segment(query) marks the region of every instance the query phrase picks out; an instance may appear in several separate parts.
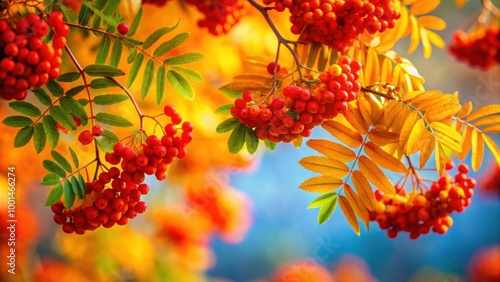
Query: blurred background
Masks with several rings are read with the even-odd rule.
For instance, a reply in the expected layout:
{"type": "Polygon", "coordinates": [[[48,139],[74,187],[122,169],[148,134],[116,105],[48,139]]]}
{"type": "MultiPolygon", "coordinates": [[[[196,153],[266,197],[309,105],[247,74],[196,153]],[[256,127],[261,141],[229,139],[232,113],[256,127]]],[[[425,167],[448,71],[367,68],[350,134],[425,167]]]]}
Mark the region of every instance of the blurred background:
{"type": "MultiPolygon", "coordinates": [[[[87,232],[84,236],[64,234],[52,219],[52,212],[44,204],[50,189],[39,184],[45,172],[40,162],[50,157],[47,150],[37,156],[31,144],[22,149],[13,149],[14,130],[1,124],[0,183],[6,183],[7,167],[16,166],[16,211],[18,219],[16,234],[16,276],[6,274],[6,226],[7,199],[6,184],[0,184],[1,281],[319,281],[485,281],[487,273],[500,273],[500,180],[497,167],[488,149],[481,170],[471,174],[480,183],[471,205],[462,213],[452,215],[453,225],[445,235],[429,234],[412,241],[405,233],[392,240],[372,222],[369,233],[363,228],[359,238],[338,210],[322,226],[317,224],[317,210],[306,210],[307,204],[317,196],[297,188],[303,181],[314,175],[297,164],[302,157],[318,154],[306,146],[296,149],[290,144],[279,144],[273,152],[262,148],[253,156],[245,154],[231,155],[227,149],[227,134],[215,134],[215,126],[227,117],[214,114],[214,108],[232,101],[216,90],[234,76],[252,70],[245,60],[249,55],[273,60],[277,41],[259,13],[247,5],[241,21],[226,35],[215,37],[197,27],[196,21],[202,16],[193,7],[170,0],[161,8],[153,3],[143,3],[145,15],[137,36],[141,40],[161,25],[172,25],[181,19],[177,32],[188,31],[191,36],[187,43],[169,53],[193,51],[205,53],[205,59],[189,66],[204,75],[204,83],[193,83],[197,95],[193,103],[186,100],[167,87],[167,103],[175,105],[184,118],[195,124],[195,140],[188,147],[188,157],[172,166],[166,182],[147,179],[153,190],[144,198],[148,205],[147,212],[131,221],[128,225],[87,232]]],[[[500,102],[500,67],[484,72],[455,61],[445,50],[434,48],[431,59],[424,59],[421,48],[412,54],[406,54],[409,44],[406,38],[395,46],[397,53],[410,59],[426,80],[425,89],[438,89],[446,93],[458,91],[462,102],[471,101],[476,107],[500,102]]],[[[433,14],[447,21],[446,29],[438,32],[448,44],[455,29],[469,27],[463,24],[480,8],[479,0],[458,9],[453,1],[443,1],[433,14]]],[[[95,55],[96,38],[86,37],[73,28],[69,45],[82,65],[91,64],[95,55]]],[[[60,147],[75,147],[83,159],[91,160],[91,151],[77,144],[75,135],[67,135],[60,147]]],[[[123,1],[121,9],[129,23],[141,2],[123,1]]],[[[279,30],[288,38],[294,39],[288,30],[287,15],[272,15],[279,30]]],[[[152,98],[139,102],[146,112],[161,112],[152,98]]],[[[126,104],[113,109],[116,113],[133,118],[133,109],[126,104]]],[[[332,138],[325,131],[316,127],[311,138],[332,138]]],[[[0,105],[0,119],[12,113],[3,101],[0,105]]],[[[140,93],[140,82],[130,88],[133,93],[140,93]]],[[[65,68],[72,69],[71,62],[65,58],[65,68]]],[[[66,1],[77,8],[79,1],[66,1]]],[[[127,136],[126,131],[118,131],[118,136],[127,136]]],[[[129,66],[122,62],[121,67],[125,70],[129,66]]],[[[284,54],[284,66],[288,57],[284,54]]]]}

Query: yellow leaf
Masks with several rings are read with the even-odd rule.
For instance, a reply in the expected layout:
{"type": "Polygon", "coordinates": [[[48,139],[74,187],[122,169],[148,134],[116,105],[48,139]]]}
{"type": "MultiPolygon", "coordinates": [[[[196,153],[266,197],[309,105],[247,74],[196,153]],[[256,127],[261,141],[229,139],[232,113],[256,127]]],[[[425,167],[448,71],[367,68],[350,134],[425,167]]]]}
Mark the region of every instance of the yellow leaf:
{"type": "Polygon", "coordinates": [[[469,122],[482,117],[493,114],[497,114],[500,113],[500,104],[491,104],[493,105],[488,105],[481,108],[477,110],[468,116],[467,121],[469,122]]]}
{"type": "Polygon", "coordinates": [[[312,139],[312,140],[307,141],[307,145],[313,149],[321,153],[330,158],[344,162],[348,162],[352,161],[356,158],[356,154],[350,149],[340,144],[331,141],[325,140],[312,139]]]}
{"type": "Polygon", "coordinates": [[[432,31],[428,30],[426,30],[427,36],[432,44],[433,44],[437,47],[442,49],[443,48],[444,48],[446,44],[445,43],[444,41],[439,35],[432,31]]]}
{"type": "Polygon", "coordinates": [[[386,58],[384,58],[381,69],[380,73],[381,75],[381,79],[379,79],[383,82],[388,82],[392,81],[393,67],[392,62],[390,59],[386,58]]]}
{"type": "Polygon", "coordinates": [[[437,108],[442,108],[446,105],[450,103],[452,96],[448,94],[442,94],[429,99],[424,101],[418,105],[419,110],[424,111],[428,111],[433,110],[437,108]]]}
{"type": "Polygon", "coordinates": [[[424,58],[429,58],[431,55],[432,51],[432,47],[428,38],[427,35],[426,29],[422,27],[421,29],[420,27],[420,35],[424,53],[424,58]]]}
{"type": "MultiPolygon", "coordinates": [[[[411,33],[410,44],[409,48],[407,52],[409,54],[413,53],[415,51],[419,44],[420,39],[418,21],[417,23],[416,17],[415,17],[412,12],[412,15],[410,15],[411,28],[412,32],[411,33]]],[[[410,12],[411,14],[411,9],[410,12]]]]}
{"type": "Polygon", "coordinates": [[[427,131],[426,131],[423,136],[422,141],[422,147],[420,152],[419,161],[420,168],[423,168],[428,161],[430,157],[434,151],[436,143],[436,137],[431,133],[427,131]]]}
{"type": "Polygon", "coordinates": [[[473,106],[471,101],[468,101],[462,108],[457,115],[458,118],[463,118],[471,113],[473,109],[473,106]]]}
{"type": "Polygon", "coordinates": [[[393,100],[388,103],[384,112],[385,116],[384,126],[388,129],[392,127],[392,125],[396,118],[401,118],[400,112],[404,107],[403,103],[399,102],[393,100]]]}
{"type": "Polygon", "coordinates": [[[440,144],[445,146],[449,148],[455,152],[461,152],[462,148],[457,141],[454,140],[447,135],[442,134],[440,133],[436,133],[435,135],[437,139],[440,144]]]}
{"type": "Polygon", "coordinates": [[[355,233],[359,236],[360,234],[360,228],[355,214],[347,198],[341,195],[339,198],[339,202],[341,209],[345,216],[347,220],[353,229],[355,233]]]}
{"type": "Polygon", "coordinates": [[[357,148],[362,144],[363,140],[362,136],[357,132],[342,124],[336,121],[332,120],[328,120],[323,123],[322,127],[335,137],[347,145],[352,148],[357,148]]]}
{"type": "Polygon", "coordinates": [[[349,167],[344,163],[340,161],[326,157],[316,156],[311,156],[301,159],[299,162],[303,167],[309,170],[319,173],[323,175],[332,176],[336,177],[341,178],[345,176],[349,173],[349,167]]]}
{"type": "Polygon", "coordinates": [[[491,151],[495,158],[498,164],[500,165],[500,150],[496,143],[487,135],[486,134],[482,134],[484,135],[482,136],[486,144],[491,151]]]}
{"type": "Polygon", "coordinates": [[[370,47],[367,52],[366,55],[366,61],[364,71],[365,79],[365,83],[369,84],[367,85],[372,85],[379,81],[379,65],[378,56],[374,48],[370,47]]]}
{"type": "Polygon", "coordinates": [[[358,193],[360,198],[365,206],[366,206],[368,210],[373,211],[375,210],[375,207],[377,203],[377,201],[370,185],[368,181],[365,177],[359,170],[356,170],[352,172],[352,181],[358,193]]]}
{"type": "Polygon", "coordinates": [[[366,155],[378,165],[384,168],[395,172],[404,173],[408,171],[405,165],[399,160],[390,154],[385,151],[375,144],[371,142],[366,142],[364,148],[366,155]]]}
{"type": "Polygon", "coordinates": [[[250,81],[244,80],[246,81],[239,81],[230,83],[225,85],[220,88],[224,89],[237,92],[252,91],[260,90],[264,90],[264,85],[265,84],[254,81],[250,81]]]}
{"type": "Polygon", "coordinates": [[[419,150],[414,149],[418,146],[414,146],[418,143],[423,142],[421,138],[423,133],[427,131],[425,127],[424,122],[422,119],[418,119],[413,128],[408,138],[404,151],[406,155],[410,155],[414,154],[414,153],[419,150]]]}
{"type": "Polygon", "coordinates": [[[430,121],[441,121],[444,119],[453,117],[461,108],[461,104],[448,104],[445,106],[433,109],[429,111],[425,112],[424,117],[430,121]]]}
{"type": "Polygon", "coordinates": [[[402,73],[401,78],[402,84],[401,88],[402,88],[409,92],[412,91],[414,91],[412,80],[410,75],[406,73],[402,73]]]}
{"type": "Polygon", "coordinates": [[[401,149],[405,148],[407,142],[414,127],[414,126],[419,118],[417,114],[417,112],[413,111],[414,112],[410,112],[410,113],[404,122],[403,126],[400,133],[399,140],[400,147],[401,149]]]}
{"type": "Polygon", "coordinates": [[[402,68],[398,65],[395,65],[393,72],[393,74],[391,83],[393,86],[400,87],[401,81],[400,82],[401,73],[403,72],[402,68]]]}
{"type": "Polygon", "coordinates": [[[462,136],[454,129],[449,125],[439,122],[432,122],[430,125],[434,131],[435,131],[447,136],[452,139],[459,142],[462,140],[462,136]]]}
{"type": "Polygon", "coordinates": [[[414,91],[404,96],[404,100],[410,102],[411,104],[418,105],[420,108],[420,103],[425,105],[427,101],[432,100],[437,97],[441,98],[442,96],[442,92],[438,90],[431,90],[429,91],[424,91],[426,92],[418,91],[414,91]]]}
{"type": "Polygon", "coordinates": [[[472,154],[471,158],[472,158],[471,162],[473,171],[477,171],[480,167],[482,163],[484,155],[484,144],[482,136],[483,135],[476,130],[472,130],[472,154]]]}
{"type": "Polygon", "coordinates": [[[396,117],[391,127],[392,131],[399,133],[401,132],[403,127],[406,120],[410,114],[410,111],[408,105],[404,105],[403,108],[396,117]]]}
{"type": "Polygon", "coordinates": [[[368,230],[369,230],[369,215],[368,211],[366,207],[354,190],[347,184],[346,184],[344,188],[345,195],[347,200],[354,211],[355,213],[359,218],[365,225],[368,230]]]}
{"type": "Polygon", "coordinates": [[[370,126],[374,125],[375,122],[372,117],[372,111],[370,103],[369,103],[365,97],[361,96],[362,97],[358,97],[357,102],[358,100],[359,109],[360,113],[368,126],[370,126]]]}
{"type": "Polygon", "coordinates": [[[464,160],[467,155],[468,155],[472,145],[472,134],[473,128],[469,126],[466,125],[461,145],[462,151],[458,153],[458,157],[460,160],[464,160]]]}
{"type": "Polygon", "coordinates": [[[349,108],[344,114],[344,116],[351,126],[359,132],[359,133],[364,134],[368,133],[368,129],[369,127],[366,123],[360,112],[356,103],[351,103],[349,104],[349,108]]]}
{"type": "Polygon", "coordinates": [[[449,159],[449,158],[444,151],[442,147],[438,142],[436,138],[435,147],[436,147],[435,154],[436,167],[439,175],[443,175],[446,171],[446,163],[448,163],[449,159]]]}
{"type": "Polygon", "coordinates": [[[418,18],[417,21],[418,22],[420,26],[427,28],[425,29],[442,30],[446,28],[446,22],[440,18],[435,16],[430,15],[426,15],[418,18]]]}
{"type": "Polygon", "coordinates": [[[482,130],[482,131],[486,132],[495,133],[500,133],[500,124],[495,124],[497,125],[492,125],[487,127],[482,130]]]}
{"type": "Polygon", "coordinates": [[[369,139],[374,143],[380,146],[384,146],[390,143],[395,143],[399,141],[399,136],[397,133],[386,131],[388,130],[383,130],[379,128],[373,128],[368,134],[369,139]]]}
{"type": "Polygon", "coordinates": [[[395,41],[396,41],[405,36],[406,33],[409,28],[409,23],[410,23],[408,10],[406,7],[402,6],[400,2],[399,1],[395,1],[396,6],[400,6],[400,18],[396,23],[396,33],[393,39],[395,41]]]}
{"type": "Polygon", "coordinates": [[[300,148],[302,144],[303,140],[303,138],[304,137],[300,136],[299,137],[293,140],[292,139],[292,144],[293,144],[295,148],[300,148]]]}
{"type": "Polygon", "coordinates": [[[488,116],[490,117],[486,117],[479,120],[475,123],[474,122],[474,126],[479,127],[477,126],[489,125],[493,124],[493,125],[497,124],[496,125],[500,124],[500,116],[488,116]]]}
{"type": "Polygon", "coordinates": [[[299,187],[304,190],[310,192],[317,192],[322,193],[329,192],[342,186],[343,182],[342,180],[332,176],[317,176],[312,178],[308,179],[302,183],[299,187]]]}
{"type": "Polygon", "coordinates": [[[421,15],[426,14],[432,11],[438,7],[440,3],[440,0],[419,0],[412,4],[410,8],[410,13],[413,15],[421,15]]]}
{"type": "Polygon", "coordinates": [[[391,194],[395,194],[395,189],[393,185],[387,177],[374,162],[365,156],[360,156],[358,166],[363,175],[380,190],[385,193],[391,194]]]}

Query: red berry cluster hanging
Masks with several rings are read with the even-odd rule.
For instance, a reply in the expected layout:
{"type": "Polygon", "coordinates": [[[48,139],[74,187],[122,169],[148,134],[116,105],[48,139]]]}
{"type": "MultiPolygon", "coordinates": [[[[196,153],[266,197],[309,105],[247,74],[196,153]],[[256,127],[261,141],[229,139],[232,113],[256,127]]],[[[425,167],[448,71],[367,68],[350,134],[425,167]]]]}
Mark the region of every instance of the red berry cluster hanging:
{"type": "Polygon", "coordinates": [[[305,43],[314,42],[318,42],[334,48],[340,51],[345,51],[348,46],[351,45],[356,36],[366,31],[372,34],[378,32],[382,32],[395,26],[396,20],[400,18],[400,14],[394,7],[394,1],[386,0],[346,0],[342,1],[322,0],[264,0],[264,3],[268,5],[274,2],[276,10],[280,12],[288,9],[291,14],[290,21],[292,23],[291,32],[300,36],[300,41],[305,43]]]}
{"type": "MultiPolygon", "coordinates": [[[[164,127],[165,133],[161,138],[155,135],[148,136],[145,143],[140,146],[137,151],[122,142],[114,144],[112,153],[106,153],[105,160],[109,163],[116,166],[111,167],[107,172],[101,172],[95,181],[87,183],[87,201],[83,206],[67,210],[61,201],[52,206],[55,223],[62,225],[63,232],[70,233],[84,234],[86,230],[94,230],[100,226],[108,228],[116,224],[125,225],[128,221],[146,210],[146,203],[141,200],[141,196],[149,193],[149,186],[144,182],[146,175],[155,175],[160,182],[166,178],[168,168],[175,158],[181,159],[185,157],[187,153],[186,147],[193,139],[192,135],[193,125],[189,122],[182,123],[182,116],[176,110],[174,106],[168,105],[164,107],[164,114],[170,118],[171,122],[164,127]]],[[[92,129],[88,138],[92,139],[96,136],[102,135],[102,128],[96,124],[92,129]]]]}
{"type": "Polygon", "coordinates": [[[255,133],[259,139],[274,142],[289,142],[301,136],[306,137],[310,136],[313,127],[321,124],[326,119],[330,119],[347,110],[349,101],[354,100],[361,86],[358,80],[361,64],[357,61],[352,61],[346,56],[341,56],[336,64],[330,66],[329,70],[320,74],[318,83],[312,86],[286,86],[283,90],[285,99],[275,98],[268,104],[263,103],[257,104],[253,102],[254,98],[252,92],[244,92],[242,98],[235,99],[235,105],[230,109],[231,115],[249,128],[255,128],[255,133]]]}
{"type": "Polygon", "coordinates": [[[237,24],[244,13],[244,0],[216,0],[212,1],[196,0],[185,0],[186,3],[196,6],[197,9],[204,14],[204,18],[198,21],[198,26],[201,28],[207,28],[210,33],[214,35],[226,34],[233,26],[237,24]]]}
{"type": "Polygon", "coordinates": [[[378,190],[374,193],[378,202],[374,212],[370,212],[370,221],[377,221],[381,229],[387,230],[388,238],[395,238],[399,232],[410,232],[410,239],[417,239],[420,235],[429,233],[431,230],[436,233],[443,234],[447,232],[453,221],[449,215],[454,212],[462,212],[471,202],[471,198],[474,194],[473,190],[476,186],[476,179],[466,177],[469,170],[468,166],[461,163],[458,167],[458,172],[454,178],[447,174],[442,176],[431,185],[430,189],[423,194],[411,193],[413,194],[405,194],[404,190],[399,187],[399,193],[394,195],[388,195],[378,190]]]}
{"type": "Polygon", "coordinates": [[[58,12],[52,12],[48,17],[46,21],[42,20],[37,14],[30,14],[16,21],[14,28],[6,21],[0,19],[0,96],[4,99],[9,100],[13,99],[22,100],[26,98],[28,89],[42,86],[50,80],[58,77],[60,73],[59,67],[62,63],[61,57],[62,53],[62,49],[66,44],[66,37],[70,31],[69,26],[64,23],[62,13],[58,12]],[[43,39],[49,32],[49,28],[53,28],[52,44],[44,43],[43,39]]]}
{"type": "Polygon", "coordinates": [[[449,47],[449,51],[457,60],[465,62],[474,67],[477,67],[486,70],[491,69],[496,64],[500,64],[500,28],[496,27],[489,27],[481,37],[472,37],[460,30],[458,30],[453,34],[451,43],[449,47]]]}

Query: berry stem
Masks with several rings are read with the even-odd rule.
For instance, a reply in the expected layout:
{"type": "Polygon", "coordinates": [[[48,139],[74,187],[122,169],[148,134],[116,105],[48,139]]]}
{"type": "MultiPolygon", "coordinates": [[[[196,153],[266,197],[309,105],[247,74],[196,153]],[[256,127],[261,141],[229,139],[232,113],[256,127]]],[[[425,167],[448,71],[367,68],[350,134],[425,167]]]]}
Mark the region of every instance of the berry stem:
{"type": "Polygon", "coordinates": [[[369,87],[361,87],[361,90],[366,93],[367,92],[384,98],[390,100],[394,100],[397,98],[392,95],[387,93],[385,93],[374,90],[369,87]]]}
{"type": "Polygon", "coordinates": [[[93,105],[93,101],[91,97],[89,86],[89,85],[86,78],[85,71],[77,60],[76,58],[68,46],[67,45],[64,47],[68,55],[74,64],[81,76],[83,80],[85,88],[87,93],[90,111],[91,122],[93,127],[95,124],[94,114],[93,105]]]}
{"type": "Polygon", "coordinates": [[[407,158],[409,169],[410,167],[410,173],[412,176],[412,185],[414,189],[414,191],[416,191],[415,188],[418,188],[422,194],[423,193],[425,192],[421,186],[422,179],[419,175],[418,171],[411,160],[409,156],[405,155],[406,160],[407,158]]]}

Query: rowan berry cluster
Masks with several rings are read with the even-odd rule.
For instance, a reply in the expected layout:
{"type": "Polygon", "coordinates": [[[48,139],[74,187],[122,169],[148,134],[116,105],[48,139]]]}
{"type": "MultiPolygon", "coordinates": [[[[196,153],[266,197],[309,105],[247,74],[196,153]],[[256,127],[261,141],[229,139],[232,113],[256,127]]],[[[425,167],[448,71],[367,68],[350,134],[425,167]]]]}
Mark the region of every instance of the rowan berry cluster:
{"type": "Polygon", "coordinates": [[[346,0],[342,1],[322,0],[264,0],[264,4],[268,5],[274,3],[275,8],[278,12],[282,12],[286,9],[290,11],[291,32],[300,36],[300,41],[305,43],[314,42],[318,42],[334,48],[340,51],[345,51],[348,46],[351,45],[356,36],[366,31],[372,34],[378,32],[382,32],[395,26],[396,21],[400,18],[400,14],[394,7],[394,1],[386,0],[346,0]]]}
{"type": "Polygon", "coordinates": [[[496,64],[500,64],[500,28],[496,27],[489,27],[481,37],[471,37],[463,31],[459,30],[454,33],[452,37],[452,41],[449,47],[450,53],[458,60],[467,63],[471,66],[480,68],[486,70],[491,69],[496,64]]]}
{"type": "Polygon", "coordinates": [[[59,67],[62,63],[61,59],[62,51],[66,44],[66,38],[70,31],[69,26],[64,23],[64,19],[62,13],[56,11],[49,14],[46,21],[42,19],[36,14],[30,14],[25,17],[18,20],[13,28],[6,20],[0,20],[0,97],[7,100],[15,99],[18,100],[25,100],[29,88],[42,86],[50,80],[58,77],[60,73],[59,67]],[[50,27],[54,31],[51,38],[52,44],[48,44],[44,42],[44,37],[48,35],[50,27]]]}
{"type": "Polygon", "coordinates": [[[234,105],[230,110],[232,116],[248,127],[254,129],[258,139],[274,142],[289,142],[301,136],[306,137],[310,136],[313,127],[321,124],[326,119],[331,119],[347,110],[349,101],[356,99],[356,93],[362,88],[358,80],[361,64],[357,61],[352,61],[346,56],[341,56],[336,64],[330,66],[328,70],[321,73],[317,82],[312,85],[297,86],[290,85],[283,88],[284,100],[276,97],[268,104],[264,103],[256,104],[252,92],[244,92],[241,98],[236,99],[234,105]]]}
{"type": "Polygon", "coordinates": [[[430,189],[423,194],[412,193],[407,195],[402,187],[396,187],[399,193],[393,195],[385,194],[377,189],[375,195],[378,202],[373,212],[370,212],[370,221],[377,221],[381,229],[387,230],[388,238],[395,238],[399,232],[410,232],[410,239],[416,239],[423,234],[428,234],[431,230],[436,233],[443,234],[447,232],[453,221],[449,215],[454,212],[462,212],[471,202],[471,198],[474,194],[473,190],[476,186],[476,180],[468,177],[469,167],[463,163],[458,166],[458,172],[454,178],[447,174],[443,175],[431,185],[430,189]]]}
{"type": "Polygon", "coordinates": [[[237,24],[244,13],[244,0],[218,0],[214,1],[194,0],[186,0],[185,3],[193,5],[204,15],[204,18],[198,21],[198,26],[201,28],[207,28],[211,34],[216,35],[226,34],[233,26],[237,24]]]}
{"type": "MultiPolygon", "coordinates": [[[[70,233],[83,234],[88,230],[94,230],[101,226],[109,228],[116,224],[121,225],[127,224],[128,220],[145,211],[147,206],[145,202],[140,199],[149,192],[149,186],[144,182],[146,175],[155,175],[160,182],[166,178],[168,168],[175,158],[181,159],[185,157],[187,153],[186,147],[193,139],[192,135],[193,125],[189,122],[182,123],[182,116],[176,110],[174,106],[168,105],[164,107],[164,114],[170,118],[171,122],[165,126],[165,134],[161,138],[155,135],[148,136],[145,143],[134,149],[121,142],[114,144],[112,153],[106,153],[105,160],[112,165],[116,165],[100,173],[96,181],[86,183],[87,193],[87,199],[84,205],[71,209],[66,209],[61,201],[52,206],[52,210],[55,214],[54,221],[62,226],[63,232],[70,233]]],[[[102,128],[94,125],[90,138],[93,139],[99,132],[102,136],[102,128]]]]}

